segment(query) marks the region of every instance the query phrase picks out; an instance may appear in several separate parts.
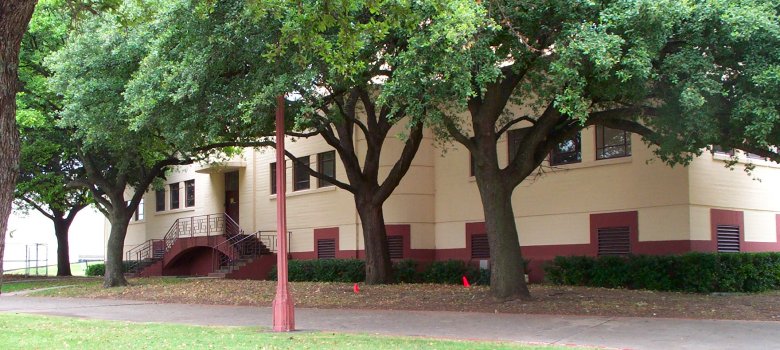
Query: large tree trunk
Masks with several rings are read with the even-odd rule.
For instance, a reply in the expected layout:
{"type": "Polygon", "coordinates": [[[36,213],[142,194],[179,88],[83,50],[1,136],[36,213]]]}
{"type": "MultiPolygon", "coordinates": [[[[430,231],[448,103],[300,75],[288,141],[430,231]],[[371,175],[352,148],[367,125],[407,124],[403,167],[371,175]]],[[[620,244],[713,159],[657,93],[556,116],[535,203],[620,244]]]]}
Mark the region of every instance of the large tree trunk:
{"type": "Polygon", "coordinates": [[[520,298],[524,299],[531,298],[525,279],[524,268],[511,199],[513,188],[502,180],[497,172],[486,171],[482,174],[477,174],[477,180],[485,218],[485,223],[491,255],[490,263],[491,273],[491,291],[495,297],[502,299],[520,298]]]}
{"type": "Polygon", "coordinates": [[[57,241],[57,276],[72,276],[70,265],[69,252],[69,243],[68,241],[69,231],[72,221],[64,219],[54,221],[55,233],[57,241]]]}
{"type": "Polygon", "coordinates": [[[123,259],[124,242],[129,224],[129,216],[123,212],[119,213],[111,213],[109,220],[111,224],[111,228],[109,238],[107,243],[104,281],[103,286],[107,288],[119,286],[124,286],[128,284],[124,276],[123,259]]]}
{"type": "Polygon", "coordinates": [[[364,242],[366,258],[366,284],[382,284],[394,282],[391,262],[388,249],[386,231],[382,208],[381,204],[377,206],[367,199],[363,200],[356,198],[356,207],[361,220],[364,242]]]}
{"type": "Polygon", "coordinates": [[[18,70],[20,43],[31,17],[37,0],[1,0],[0,5],[0,287],[2,283],[3,259],[8,219],[10,215],[14,189],[18,172],[19,156],[19,134],[16,126],[15,115],[16,108],[15,99],[16,94],[19,89],[18,70]]]}

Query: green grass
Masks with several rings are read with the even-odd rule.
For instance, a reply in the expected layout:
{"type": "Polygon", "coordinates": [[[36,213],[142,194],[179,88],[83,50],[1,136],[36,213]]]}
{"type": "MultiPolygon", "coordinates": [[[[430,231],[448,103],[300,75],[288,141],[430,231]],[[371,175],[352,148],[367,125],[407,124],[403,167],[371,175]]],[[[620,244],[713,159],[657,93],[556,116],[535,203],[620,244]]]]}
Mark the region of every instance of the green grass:
{"type": "MultiPolygon", "coordinates": [[[[56,276],[57,272],[57,265],[56,264],[52,265],[48,265],[48,269],[45,267],[38,267],[37,270],[34,267],[28,270],[23,268],[19,269],[9,270],[5,271],[5,274],[10,274],[23,275],[28,273],[34,276],[56,276]]],[[[85,276],[86,266],[87,268],[87,263],[83,262],[77,263],[71,263],[71,272],[73,276],[85,276]]],[[[103,262],[89,262],[89,265],[103,262]]]]}
{"type": "Polygon", "coordinates": [[[33,277],[29,280],[24,280],[4,281],[2,285],[2,292],[5,293],[15,292],[25,290],[45,288],[59,286],[71,285],[88,286],[99,284],[103,280],[97,279],[90,279],[80,278],[74,279],[70,278],[54,279],[45,279],[37,280],[33,277]]]}
{"type": "Polygon", "coordinates": [[[324,332],[310,332],[274,333],[266,329],[245,327],[211,327],[129,322],[88,320],[59,317],[0,313],[0,349],[160,349],[430,349],[566,349],[561,347],[530,346],[511,343],[438,340],[422,338],[394,337],[324,332]]]}

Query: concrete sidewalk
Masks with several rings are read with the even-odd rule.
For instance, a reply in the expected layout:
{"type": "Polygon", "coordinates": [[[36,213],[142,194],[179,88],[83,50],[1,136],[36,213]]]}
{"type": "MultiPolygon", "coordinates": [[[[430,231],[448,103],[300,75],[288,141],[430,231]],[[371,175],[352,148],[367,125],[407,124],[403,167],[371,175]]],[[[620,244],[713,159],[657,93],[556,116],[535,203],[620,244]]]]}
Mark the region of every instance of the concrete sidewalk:
{"type": "MultiPolygon", "coordinates": [[[[632,318],[467,313],[455,312],[346,310],[312,309],[298,308],[296,312],[296,329],[304,330],[351,332],[461,339],[497,340],[549,344],[571,344],[613,348],[648,349],[780,349],[780,322],[732,321],[632,318]]],[[[97,319],[191,324],[200,325],[255,326],[272,327],[272,313],[270,307],[217,306],[211,305],[162,304],[144,301],[62,298],[45,298],[2,295],[0,299],[0,312],[28,313],[97,319]]]]}

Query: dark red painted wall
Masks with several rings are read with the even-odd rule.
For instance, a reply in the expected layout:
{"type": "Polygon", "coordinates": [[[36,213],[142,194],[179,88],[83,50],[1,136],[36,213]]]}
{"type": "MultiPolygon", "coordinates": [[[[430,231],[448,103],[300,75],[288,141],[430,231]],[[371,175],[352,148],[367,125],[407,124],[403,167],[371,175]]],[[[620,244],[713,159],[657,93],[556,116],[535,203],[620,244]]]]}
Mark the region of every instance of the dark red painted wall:
{"type": "Polygon", "coordinates": [[[226,275],[226,278],[237,279],[241,279],[264,280],[268,278],[268,273],[276,266],[277,254],[272,254],[270,255],[263,255],[256,258],[245,266],[226,275]]]}
{"type": "Polygon", "coordinates": [[[177,258],[163,268],[162,274],[168,276],[205,276],[214,271],[216,263],[214,254],[214,250],[210,247],[194,247],[177,254],[177,258]]]}

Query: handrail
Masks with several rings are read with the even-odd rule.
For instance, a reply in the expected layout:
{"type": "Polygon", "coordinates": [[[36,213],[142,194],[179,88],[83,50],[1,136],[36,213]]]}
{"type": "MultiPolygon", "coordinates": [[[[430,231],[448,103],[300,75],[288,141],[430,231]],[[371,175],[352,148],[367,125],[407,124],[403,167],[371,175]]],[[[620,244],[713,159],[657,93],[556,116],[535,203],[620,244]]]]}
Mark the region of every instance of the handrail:
{"type": "MultiPolygon", "coordinates": [[[[224,268],[231,270],[241,258],[257,256],[269,253],[277,253],[277,236],[275,231],[257,231],[252,234],[243,234],[243,230],[241,235],[230,235],[226,234],[226,240],[214,246],[214,257],[212,260],[212,271],[215,272],[219,269],[224,268]],[[220,247],[224,245],[229,245],[230,249],[230,254],[220,254],[220,247]],[[255,243],[247,242],[254,239],[255,243]]],[[[288,232],[289,237],[292,232],[288,232]]]]}
{"type": "Polygon", "coordinates": [[[166,252],[171,249],[176,240],[180,237],[184,237],[207,236],[224,234],[226,231],[226,225],[225,214],[218,213],[198,216],[179,218],[173,223],[164,237],[165,242],[166,252]]]}
{"type": "Polygon", "coordinates": [[[163,240],[159,239],[151,239],[138,245],[127,252],[125,260],[129,266],[128,267],[128,272],[137,272],[142,268],[160,259],[164,253],[163,249],[163,240]]]}

